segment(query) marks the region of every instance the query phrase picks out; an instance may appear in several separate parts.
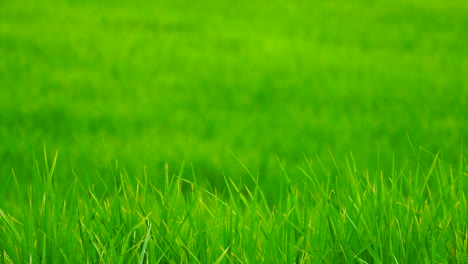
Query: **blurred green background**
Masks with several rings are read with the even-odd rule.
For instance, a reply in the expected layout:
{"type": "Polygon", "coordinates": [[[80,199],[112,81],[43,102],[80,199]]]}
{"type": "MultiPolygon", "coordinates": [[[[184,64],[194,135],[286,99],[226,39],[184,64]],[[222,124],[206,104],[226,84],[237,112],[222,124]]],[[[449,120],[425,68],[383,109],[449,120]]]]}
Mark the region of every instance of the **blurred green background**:
{"type": "Polygon", "coordinates": [[[104,174],[110,170],[108,160],[118,159],[130,174],[141,175],[146,164],[162,175],[165,161],[174,169],[184,161],[193,164],[196,174],[216,182],[224,171],[233,178],[243,170],[225,148],[230,149],[265,181],[281,173],[275,156],[285,160],[290,168],[303,164],[303,155],[326,157],[330,150],[340,161],[351,150],[359,166],[365,168],[389,168],[393,153],[401,164],[414,155],[407,137],[407,133],[416,147],[420,145],[432,152],[441,150],[446,162],[456,162],[463,137],[467,140],[468,82],[468,1],[404,0],[387,1],[347,0],[317,1],[263,1],[259,0],[213,1],[204,0],[190,1],[12,1],[0,0],[0,183],[5,180],[13,167],[21,178],[28,179],[33,169],[33,152],[40,156],[43,142],[50,151],[61,148],[58,176],[66,180],[72,169],[104,174]]]}

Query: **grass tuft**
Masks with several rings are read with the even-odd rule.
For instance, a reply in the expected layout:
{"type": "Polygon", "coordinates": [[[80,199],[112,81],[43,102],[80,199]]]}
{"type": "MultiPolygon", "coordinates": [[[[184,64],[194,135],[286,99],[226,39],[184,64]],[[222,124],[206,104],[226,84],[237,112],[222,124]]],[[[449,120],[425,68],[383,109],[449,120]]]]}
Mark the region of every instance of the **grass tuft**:
{"type": "MultiPolygon", "coordinates": [[[[225,187],[223,191],[200,185],[196,175],[184,176],[184,166],[175,174],[171,174],[167,165],[164,174],[164,188],[157,188],[159,178],[145,172],[143,181],[129,176],[124,169],[115,169],[114,185],[99,194],[78,175],[74,175],[74,183],[65,191],[58,191],[54,175],[57,153],[51,165],[47,165],[47,154],[45,150],[45,171],[38,168],[29,186],[16,186],[16,203],[5,201],[0,202],[0,263],[255,263],[259,262],[308,263],[466,263],[468,255],[467,203],[466,194],[467,186],[466,161],[462,154],[456,168],[443,162],[437,153],[429,165],[419,161],[416,168],[393,168],[390,172],[361,170],[350,153],[345,159],[347,169],[331,173],[320,164],[321,160],[305,158],[307,166],[297,175],[289,175],[283,163],[279,161],[282,175],[277,192],[279,199],[275,202],[267,201],[256,177],[250,174],[254,185],[240,185],[228,176],[224,176],[225,187]]],[[[17,183],[16,175],[12,172],[13,182],[17,183]]]]}

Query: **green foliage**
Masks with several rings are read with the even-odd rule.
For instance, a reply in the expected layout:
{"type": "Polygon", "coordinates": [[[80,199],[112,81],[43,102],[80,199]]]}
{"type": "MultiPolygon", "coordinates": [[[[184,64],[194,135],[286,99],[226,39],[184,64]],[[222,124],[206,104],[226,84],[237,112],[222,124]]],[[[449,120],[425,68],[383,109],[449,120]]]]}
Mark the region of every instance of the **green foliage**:
{"type": "Polygon", "coordinates": [[[440,1],[400,0],[385,1],[281,1],[241,0],[229,3],[208,0],[130,1],[15,0],[1,2],[0,11],[0,156],[2,176],[14,168],[23,176],[30,172],[31,150],[45,143],[50,147],[59,148],[66,161],[58,165],[58,174],[65,182],[71,168],[85,166],[99,169],[103,175],[108,171],[105,145],[112,157],[124,163],[128,172],[139,173],[148,160],[162,169],[165,160],[174,167],[184,160],[192,162],[200,173],[214,181],[224,172],[241,173],[225,151],[225,145],[240,155],[250,168],[264,176],[277,174],[276,154],[292,164],[303,165],[302,154],[325,156],[330,149],[341,157],[352,150],[357,161],[369,168],[375,167],[378,152],[382,161],[391,160],[393,152],[398,152],[403,162],[412,155],[407,140],[407,133],[415,143],[435,152],[442,150],[446,161],[456,162],[461,139],[468,136],[467,107],[468,89],[468,33],[468,2],[462,0],[440,1]]]}
{"type": "MultiPolygon", "coordinates": [[[[457,169],[444,163],[437,154],[432,157],[434,162],[427,164],[419,162],[415,168],[394,168],[391,172],[360,170],[351,156],[346,157],[346,170],[334,174],[319,165],[321,160],[305,158],[308,164],[299,175],[289,175],[283,164],[281,180],[275,190],[280,198],[278,202],[268,202],[255,177],[249,173],[255,183],[251,188],[224,176],[226,193],[199,185],[203,179],[185,172],[184,165],[177,174],[170,173],[166,165],[164,186],[160,189],[155,187],[157,177],[147,173],[142,181],[136,181],[123,170],[116,168],[113,184],[107,185],[104,193],[98,195],[91,186],[84,185],[77,174],[65,194],[60,194],[54,175],[56,156],[51,166],[38,167],[31,184],[17,187],[16,197],[26,198],[11,204],[2,200],[0,204],[0,263],[242,263],[465,263],[468,259],[467,193],[468,185],[467,162],[462,156],[457,169]],[[15,213],[18,205],[23,208],[15,213]]],[[[17,184],[15,173],[12,181],[17,184]]]]}
{"type": "Polygon", "coordinates": [[[0,263],[258,263],[429,263],[467,263],[467,164],[459,150],[466,149],[468,101],[468,0],[375,0],[286,1],[238,0],[229,2],[206,0],[114,0],[35,0],[0,1],[0,263]],[[45,153],[45,162],[36,162],[42,145],[61,150],[61,161],[45,153]]]}

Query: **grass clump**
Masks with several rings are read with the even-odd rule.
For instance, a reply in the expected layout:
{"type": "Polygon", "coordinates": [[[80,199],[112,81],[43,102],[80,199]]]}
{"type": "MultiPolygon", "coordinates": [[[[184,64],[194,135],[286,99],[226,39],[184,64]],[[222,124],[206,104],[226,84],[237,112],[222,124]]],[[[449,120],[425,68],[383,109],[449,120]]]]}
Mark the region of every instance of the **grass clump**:
{"type": "Polygon", "coordinates": [[[181,167],[178,173],[172,173],[166,165],[163,188],[158,188],[160,177],[146,173],[141,179],[131,176],[116,166],[113,172],[114,180],[102,193],[83,183],[78,175],[74,175],[74,183],[65,189],[55,182],[54,171],[57,159],[57,154],[50,165],[46,161],[43,169],[38,163],[30,185],[20,187],[13,171],[8,189],[16,188],[18,200],[13,203],[3,200],[0,204],[0,263],[267,263],[465,263],[468,259],[467,198],[467,164],[463,156],[455,167],[445,163],[438,155],[434,155],[430,164],[418,162],[415,168],[395,168],[391,171],[369,171],[358,169],[351,154],[345,160],[346,170],[337,170],[333,173],[322,165],[319,159],[306,159],[308,167],[300,168],[301,174],[290,175],[280,161],[282,176],[274,189],[265,190],[260,187],[257,177],[249,172],[253,185],[247,185],[224,175],[225,186],[222,191],[199,182],[201,178],[181,167]],[[265,191],[278,193],[276,202],[266,198],[265,191]]]}

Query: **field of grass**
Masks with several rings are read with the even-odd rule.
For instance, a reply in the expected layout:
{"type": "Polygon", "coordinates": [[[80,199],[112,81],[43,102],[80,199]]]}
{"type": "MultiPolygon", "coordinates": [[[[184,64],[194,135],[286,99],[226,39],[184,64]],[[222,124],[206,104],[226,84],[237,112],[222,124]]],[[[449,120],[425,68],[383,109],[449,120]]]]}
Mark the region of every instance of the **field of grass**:
{"type": "Polygon", "coordinates": [[[106,192],[98,197],[93,188],[75,175],[72,184],[65,187],[56,181],[54,174],[57,155],[50,164],[37,165],[26,199],[21,199],[24,188],[19,184],[14,173],[10,179],[17,198],[16,202],[19,208],[11,208],[15,216],[11,216],[0,208],[0,263],[260,263],[464,263],[468,262],[467,200],[465,194],[467,183],[463,167],[467,165],[462,158],[456,169],[448,166],[436,155],[427,167],[421,162],[413,169],[393,169],[387,174],[376,172],[360,172],[352,156],[346,159],[347,169],[334,174],[319,165],[318,159],[306,159],[308,166],[298,175],[289,175],[282,165],[283,174],[275,189],[263,190],[259,187],[258,178],[247,170],[255,184],[250,187],[228,177],[224,177],[226,190],[220,194],[216,189],[204,187],[197,182],[204,181],[183,165],[177,174],[170,174],[168,167],[164,172],[164,187],[156,188],[158,179],[146,172],[141,182],[116,167],[113,172],[114,180],[106,184],[106,192]],[[273,205],[266,199],[265,191],[275,191],[279,198],[273,205]],[[60,195],[56,188],[66,188],[66,195],[60,195]]]}
{"type": "Polygon", "coordinates": [[[381,0],[281,1],[243,0],[224,2],[208,0],[136,1],[0,0],[0,263],[128,263],[228,263],[277,263],[463,263],[468,261],[467,194],[468,163],[464,157],[467,147],[468,123],[468,0],[381,0]],[[60,150],[57,163],[51,155],[43,157],[44,145],[49,152],[60,150]]]}

